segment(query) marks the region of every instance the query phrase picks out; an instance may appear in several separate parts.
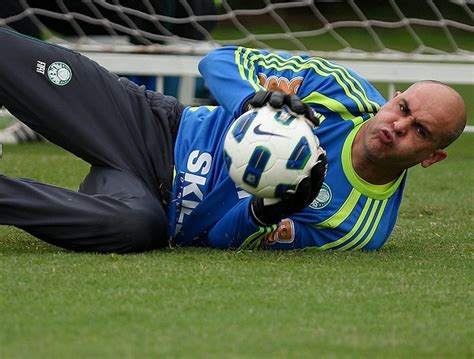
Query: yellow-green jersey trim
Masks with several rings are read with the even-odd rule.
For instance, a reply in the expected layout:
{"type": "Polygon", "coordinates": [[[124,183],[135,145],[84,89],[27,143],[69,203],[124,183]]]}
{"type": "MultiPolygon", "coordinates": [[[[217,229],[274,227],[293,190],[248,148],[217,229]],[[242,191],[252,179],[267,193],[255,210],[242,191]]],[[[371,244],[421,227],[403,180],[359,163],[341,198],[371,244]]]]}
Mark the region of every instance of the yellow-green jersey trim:
{"type": "Polygon", "coordinates": [[[336,213],[324,221],[313,225],[317,228],[322,228],[333,229],[339,226],[342,222],[346,220],[352,212],[358,202],[361,195],[361,193],[353,189],[349,195],[346,200],[336,213]]]}
{"type": "Polygon", "coordinates": [[[370,232],[367,236],[366,239],[353,249],[355,250],[359,250],[361,249],[372,239],[373,235],[377,228],[384,211],[386,206],[388,202],[388,200],[383,200],[382,203],[380,210],[377,216],[374,224],[370,232]]]}
{"type": "MultiPolygon", "coordinates": [[[[343,246],[337,249],[342,251],[351,249],[351,247],[355,246],[367,232],[369,228],[372,223],[375,214],[380,207],[383,201],[373,201],[375,202],[368,216],[362,229],[359,234],[350,241],[343,246]]],[[[378,220],[376,220],[372,227],[372,235],[374,230],[377,226],[380,219],[380,216],[383,211],[378,211],[378,220]]],[[[370,240],[371,236],[369,232],[369,235],[365,238],[370,240]]]]}
{"type": "Polygon", "coordinates": [[[315,91],[306,97],[302,99],[302,102],[307,103],[312,103],[321,105],[325,107],[329,110],[333,112],[337,113],[345,120],[352,120],[355,116],[340,102],[315,91]]]}
{"type": "Polygon", "coordinates": [[[388,201],[388,199],[381,201],[368,198],[357,221],[351,230],[347,234],[335,241],[324,245],[318,248],[318,250],[326,250],[334,248],[338,251],[353,250],[358,250],[365,246],[372,238],[379,224],[388,201]],[[366,236],[364,240],[359,244],[357,245],[364,236],[366,236]],[[356,236],[355,234],[360,230],[360,231],[356,236]]]}
{"type": "Polygon", "coordinates": [[[214,111],[218,106],[203,105],[204,106],[197,106],[189,107],[188,110],[192,112],[195,112],[202,108],[205,108],[210,111],[214,111]]]}
{"type": "Polygon", "coordinates": [[[325,77],[332,76],[341,87],[347,96],[354,101],[361,112],[372,112],[381,108],[377,103],[369,99],[361,83],[346,70],[342,67],[325,60],[314,57],[305,59],[296,55],[289,58],[285,58],[275,54],[258,54],[252,53],[253,50],[240,47],[235,50],[235,61],[238,66],[241,77],[249,82],[257,92],[263,88],[254,80],[258,77],[254,73],[256,63],[266,69],[274,69],[278,71],[290,70],[294,72],[299,72],[307,69],[311,69],[321,76],[325,77]],[[248,67],[249,61],[253,63],[249,69],[248,75],[245,74],[245,68],[248,67]]]}
{"type": "Polygon", "coordinates": [[[354,128],[356,126],[358,126],[364,122],[365,121],[369,119],[374,117],[376,115],[372,114],[368,114],[368,118],[366,114],[365,118],[366,116],[365,120],[363,116],[359,116],[351,119],[351,120],[354,124],[354,128]]]}
{"type": "Polygon", "coordinates": [[[271,226],[265,227],[259,227],[259,231],[255,232],[245,239],[239,247],[238,250],[253,250],[258,248],[266,235],[271,232],[277,228],[276,224],[271,226]]]}
{"type": "Polygon", "coordinates": [[[266,55],[254,55],[255,59],[259,65],[266,69],[274,69],[278,71],[282,71],[289,70],[295,72],[311,69],[321,76],[326,77],[332,76],[340,86],[348,97],[352,99],[356,104],[360,112],[366,112],[361,101],[351,90],[352,86],[350,81],[343,81],[338,73],[324,71],[322,68],[317,66],[318,63],[311,59],[306,59],[306,60],[296,56],[286,59],[274,54],[268,54],[266,55]]]}
{"type": "MultiPolygon", "coordinates": [[[[253,79],[255,77],[250,75],[250,69],[246,75],[246,69],[248,68],[249,60],[249,54],[251,54],[254,49],[247,49],[242,47],[238,47],[234,53],[235,57],[235,63],[237,64],[240,76],[243,80],[248,81],[256,92],[263,90],[265,89],[253,79]],[[245,50],[244,54],[241,50],[245,50]]],[[[253,71],[255,71],[255,65],[253,61],[252,64],[253,71]]]]}
{"type": "Polygon", "coordinates": [[[384,185],[375,185],[361,179],[357,174],[352,165],[352,145],[356,135],[362,126],[362,124],[355,127],[349,134],[345,140],[341,154],[342,165],[345,176],[354,188],[356,189],[362,194],[373,199],[382,200],[389,198],[397,189],[401,183],[404,177],[405,171],[394,181],[384,185]]]}
{"type": "Polygon", "coordinates": [[[351,230],[345,235],[337,240],[333,242],[328,243],[318,248],[321,250],[325,250],[333,248],[338,246],[344,243],[352,238],[352,237],[357,231],[362,224],[370,207],[373,200],[369,198],[368,198],[359,217],[357,221],[351,230]]]}
{"type": "Polygon", "coordinates": [[[343,77],[347,79],[348,82],[350,78],[351,83],[358,86],[360,90],[355,90],[355,92],[359,94],[368,106],[368,110],[372,112],[375,110],[376,113],[380,109],[380,105],[376,102],[369,99],[365,90],[361,83],[355,77],[351,75],[349,71],[344,67],[327,60],[319,57],[313,58],[321,64],[325,63],[329,67],[336,71],[341,73],[343,77]]]}

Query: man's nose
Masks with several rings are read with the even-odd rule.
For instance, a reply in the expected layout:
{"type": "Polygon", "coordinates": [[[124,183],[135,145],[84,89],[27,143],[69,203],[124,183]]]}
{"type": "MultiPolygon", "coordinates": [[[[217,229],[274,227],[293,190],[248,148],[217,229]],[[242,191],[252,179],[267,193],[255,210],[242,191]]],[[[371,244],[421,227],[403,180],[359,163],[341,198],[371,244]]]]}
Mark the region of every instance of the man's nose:
{"type": "Polygon", "coordinates": [[[393,122],[392,127],[394,132],[398,135],[404,135],[407,131],[408,129],[411,125],[412,119],[408,117],[402,117],[393,122]]]}

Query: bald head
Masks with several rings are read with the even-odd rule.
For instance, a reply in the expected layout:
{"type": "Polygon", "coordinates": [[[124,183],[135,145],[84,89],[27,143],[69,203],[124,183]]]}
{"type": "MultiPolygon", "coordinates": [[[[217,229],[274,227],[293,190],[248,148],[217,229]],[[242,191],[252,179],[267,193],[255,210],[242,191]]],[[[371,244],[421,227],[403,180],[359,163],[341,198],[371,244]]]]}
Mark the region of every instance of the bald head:
{"type": "Polygon", "coordinates": [[[455,90],[445,84],[434,81],[422,81],[414,84],[403,92],[397,91],[391,99],[381,107],[373,119],[365,122],[357,134],[352,147],[352,162],[357,174],[367,181],[374,184],[384,184],[396,178],[406,169],[419,164],[423,167],[428,167],[443,160],[447,157],[447,153],[444,149],[462,133],[466,123],[466,111],[463,99],[455,90]]]}
{"type": "Polygon", "coordinates": [[[445,148],[460,136],[466,126],[467,116],[465,104],[463,99],[459,93],[447,84],[438,81],[430,80],[424,80],[413,84],[404,92],[413,92],[428,96],[430,100],[442,109],[442,116],[440,119],[445,125],[445,132],[440,140],[439,148],[445,148]]]}

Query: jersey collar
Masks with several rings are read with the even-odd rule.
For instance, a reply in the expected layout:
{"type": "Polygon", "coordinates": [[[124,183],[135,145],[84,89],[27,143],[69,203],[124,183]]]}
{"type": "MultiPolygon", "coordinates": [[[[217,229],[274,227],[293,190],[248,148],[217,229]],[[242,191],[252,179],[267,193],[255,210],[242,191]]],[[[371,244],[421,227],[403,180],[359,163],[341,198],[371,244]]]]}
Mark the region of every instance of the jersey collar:
{"type": "Polygon", "coordinates": [[[403,179],[406,173],[406,169],[397,179],[389,183],[381,185],[375,185],[366,181],[357,175],[352,165],[352,145],[356,135],[361,128],[363,123],[362,123],[355,126],[348,135],[344,143],[341,155],[341,158],[343,170],[346,177],[352,186],[362,194],[370,198],[378,200],[383,200],[389,198],[396,191],[403,179]]]}

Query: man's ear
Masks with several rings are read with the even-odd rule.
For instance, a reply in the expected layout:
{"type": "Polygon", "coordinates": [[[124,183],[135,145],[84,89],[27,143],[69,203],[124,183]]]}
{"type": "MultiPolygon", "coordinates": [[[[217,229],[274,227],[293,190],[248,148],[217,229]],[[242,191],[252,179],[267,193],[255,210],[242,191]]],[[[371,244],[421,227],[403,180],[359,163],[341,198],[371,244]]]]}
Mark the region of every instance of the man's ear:
{"type": "Polygon", "coordinates": [[[433,153],[427,158],[425,160],[421,161],[421,166],[425,168],[430,166],[445,159],[447,156],[448,155],[446,151],[439,149],[441,150],[437,150],[433,153]]]}

